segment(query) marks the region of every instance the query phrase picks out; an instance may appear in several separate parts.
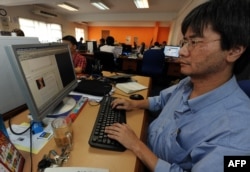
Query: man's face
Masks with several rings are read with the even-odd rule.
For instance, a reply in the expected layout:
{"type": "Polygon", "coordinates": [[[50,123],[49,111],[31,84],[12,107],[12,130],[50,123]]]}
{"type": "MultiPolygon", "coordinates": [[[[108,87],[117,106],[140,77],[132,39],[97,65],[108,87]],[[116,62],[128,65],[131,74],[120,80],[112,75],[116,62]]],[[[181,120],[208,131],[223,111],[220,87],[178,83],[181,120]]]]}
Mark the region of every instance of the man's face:
{"type": "Polygon", "coordinates": [[[65,43],[69,45],[70,50],[72,54],[76,51],[76,46],[71,43],[70,41],[64,40],[63,39],[63,43],[65,43]]]}
{"type": "Polygon", "coordinates": [[[205,35],[202,37],[198,36],[189,28],[184,36],[183,40],[183,46],[180,51],[180,58],[181,72],[185,75],[187,75],[193,77],[199,77],[203,78],[207,77],[214,76],[218,73],[226,69],[227,65],[226,58],[226,52],[221,50],[220,44],[221,40],[220,35],[213,31],[209,25],[208,27],[204,29],[203,35],[205,35]]]}

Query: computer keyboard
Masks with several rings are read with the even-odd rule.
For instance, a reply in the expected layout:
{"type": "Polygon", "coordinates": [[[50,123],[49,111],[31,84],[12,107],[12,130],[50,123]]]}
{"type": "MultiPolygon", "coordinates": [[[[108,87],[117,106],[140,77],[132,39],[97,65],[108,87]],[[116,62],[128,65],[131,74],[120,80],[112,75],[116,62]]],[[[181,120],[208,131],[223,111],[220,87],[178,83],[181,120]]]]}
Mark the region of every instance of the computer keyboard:
{"type": "Polygon", "coordinates": [[[94,147],[99,148],[116,151],[125,151],[126,148],[124,147],[118,142],[112,139],[108,138],[106,133],[104,131],[106,126],[112,125],[113,123],[117,122],[122,123],[126,123],[126,111],[124,110],[111,109],[113,108],[109,104],[115,99],[115,97],[105,96],[101,102],[98,114],[93,128],[92,133],[89,139],[89,144],[94,147]]]}

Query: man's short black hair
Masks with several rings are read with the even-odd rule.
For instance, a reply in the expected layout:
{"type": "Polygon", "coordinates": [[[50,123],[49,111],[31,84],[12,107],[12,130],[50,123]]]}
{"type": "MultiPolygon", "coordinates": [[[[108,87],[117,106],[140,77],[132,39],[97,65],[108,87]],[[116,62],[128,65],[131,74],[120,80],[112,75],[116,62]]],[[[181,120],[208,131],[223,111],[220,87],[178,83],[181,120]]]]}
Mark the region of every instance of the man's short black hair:
{"type": "Polygon", "coordinates": [[[211,25],[213,30],[218,33],[221,37],[221,46],[222,50],[228,50],[234,47],[241,46],[246,47],[246,51],[242,55],[236,62],[234,68],[234,74],[239,73],[244,67],[246,63],[250,63],[250,52],[249,48],[250,42],[250,0],[211,0],[204,3],[193,9],[185,18],[181,27],[182,33],[184,36],[189,26],[196,35],[202,37],[204,29],[209,25],[211,25]]]}
{"type": "Polygon", "coordinates": [[[112,45],[113,47],[114,43],[114,38],[112,36],[108,36],[106,39],[106,44],[108,45],[112,45]]]}
{"type": "Polygon", "coordinates": [[[72,45],[77,45],[77,41],[75,37],[70,35],[66,35],[68,36],[65,36],[61,39],[67,41],[68,41],[72,43],[72,45]]]}

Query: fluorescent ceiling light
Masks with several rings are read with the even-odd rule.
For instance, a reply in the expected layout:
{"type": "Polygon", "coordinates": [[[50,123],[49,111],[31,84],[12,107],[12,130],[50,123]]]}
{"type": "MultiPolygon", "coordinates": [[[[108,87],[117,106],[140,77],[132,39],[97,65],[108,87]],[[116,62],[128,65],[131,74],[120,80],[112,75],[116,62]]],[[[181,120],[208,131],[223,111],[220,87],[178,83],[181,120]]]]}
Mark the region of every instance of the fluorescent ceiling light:
{"type": "Polygon", "coordinates": [[[134,0],[134,2],[137,8],[149,8],[148,0],[134,0]]]}
{"type": "Polygon", "coordinates": [[[78,11],[79,8],[72,5],[68,3],[64,2],[65,3],[58,4],[58,6],[67,10],[72,11],[78,11]]]}
{"type": "Polygon", "coordinates": [[[92,5],[101,10],[109,10],[109,7],[106,5],[100,0],[92,0],[90,1],[92,5]]]}

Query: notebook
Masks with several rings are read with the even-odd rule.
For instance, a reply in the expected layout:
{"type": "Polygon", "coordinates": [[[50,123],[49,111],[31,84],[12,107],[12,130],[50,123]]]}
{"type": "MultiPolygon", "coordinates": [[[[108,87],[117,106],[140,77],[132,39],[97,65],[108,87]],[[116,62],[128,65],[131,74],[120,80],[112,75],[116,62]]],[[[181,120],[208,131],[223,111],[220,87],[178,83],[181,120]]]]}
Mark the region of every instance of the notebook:
{"type": "Polygon", "coordinates": [[[129,94],[139,91],[149,88],[145,86],[136,82],[128,82],[126,83],[122,83],[116,84],[116,88],[117,88],[126,93],[129,94]]]}
{"type": "Polygon", "coordinates": [[[24,157],[22,155],[11,142],[7,136],[0,130],[0,143],[1,147],[0,152],[0,171],[3,172],[22,172],[23,170],[24,165],[25,161],[24,157]]]}

